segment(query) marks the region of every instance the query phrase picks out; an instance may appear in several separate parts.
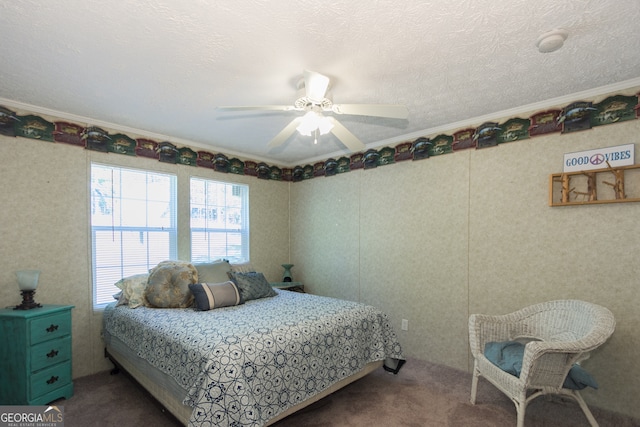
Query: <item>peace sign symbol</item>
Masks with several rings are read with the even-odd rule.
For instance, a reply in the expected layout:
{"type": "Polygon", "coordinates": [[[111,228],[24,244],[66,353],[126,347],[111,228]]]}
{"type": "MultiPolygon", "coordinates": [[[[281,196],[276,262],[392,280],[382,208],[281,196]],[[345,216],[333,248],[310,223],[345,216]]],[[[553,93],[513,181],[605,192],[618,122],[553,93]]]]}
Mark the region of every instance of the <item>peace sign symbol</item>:
{"type": "Polygon", "coordinates": [[[602,154],[599,153],[592,156],[591,155],[590,162],[594,165],[598,165],[604,162],[605,160],[605,156],[602,154]]]}

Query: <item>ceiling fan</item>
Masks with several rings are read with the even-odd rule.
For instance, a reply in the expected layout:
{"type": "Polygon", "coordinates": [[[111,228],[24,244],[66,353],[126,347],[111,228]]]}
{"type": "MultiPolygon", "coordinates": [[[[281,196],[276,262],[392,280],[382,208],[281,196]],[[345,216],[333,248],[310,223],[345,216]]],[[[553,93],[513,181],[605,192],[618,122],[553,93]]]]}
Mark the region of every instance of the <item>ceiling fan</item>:
{"type": "Polygon", "coordinates": [[[274,111],[289,111],[304,112],[305,114],[292,120],[289,124],[267,144],[271,149],[281,145],[297,130],[303,135],[309,136],[314,135],[316,144],[318,132],[322,135],[331,132],[348,148],[353,152],[363,150],[366,146],[343,125],[332,116],[322,114],[328,113],[404,119],[408,118],[408,109],[403,105],[381,104],[333,104],[328,93],[330,78],[316,72],[305,70],[303,76],[298,85],[298,98],[293,105],[230,106],[222,106],[217,109],[229,111],[263,110],[274,111]]]}

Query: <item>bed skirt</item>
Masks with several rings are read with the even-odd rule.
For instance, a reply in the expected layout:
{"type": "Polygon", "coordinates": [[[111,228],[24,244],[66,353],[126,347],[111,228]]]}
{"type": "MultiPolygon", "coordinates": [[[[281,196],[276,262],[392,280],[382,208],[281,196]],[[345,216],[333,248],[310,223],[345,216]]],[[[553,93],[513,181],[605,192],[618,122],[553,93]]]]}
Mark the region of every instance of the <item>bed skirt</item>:
{"type": "MultiPolygon", "coordinates": [[[[182,403],[182,399],[176,396],[175,392],[170,392],[171,388],[161,385],[152,376],[164,376],[162,373],[141,359],[135,364],[114,346],[107,344],[105,348],[105,354],[118,368],[122,368],[141,385],[179,421],[187,427],[193,408],[182,403]],[[146,369],[140,369],[142,363],[146,364],[146,369]]],[[[286,410],[268,421],[264,426],[268,426],[312,404],[383,366],[384,361],[380,360],[369,363],[360,371],[335,383],[323,391],[304,401],[286,410]]]]}

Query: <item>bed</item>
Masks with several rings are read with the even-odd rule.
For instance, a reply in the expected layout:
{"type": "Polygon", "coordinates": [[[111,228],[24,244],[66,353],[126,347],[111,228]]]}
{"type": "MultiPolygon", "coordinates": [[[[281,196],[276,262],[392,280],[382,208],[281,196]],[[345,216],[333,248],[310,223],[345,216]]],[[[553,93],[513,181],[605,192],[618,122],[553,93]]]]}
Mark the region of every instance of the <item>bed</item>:
{"type": "Polygon", "coordinates": [[[182,423],[191,426],[233,425],[254,426],[269,425],[381,367],[397,374],[403,362],[402,349],[386,314],[372,306],[348,301],[283,290],[274,290],[275,296],[250,300],[243,304],[199,312],[191,308],[160,308],[117,306],[113,302],[104,311],[103,330],[107,355],[117,367],[122,367],[142,385],[182,423]]]}

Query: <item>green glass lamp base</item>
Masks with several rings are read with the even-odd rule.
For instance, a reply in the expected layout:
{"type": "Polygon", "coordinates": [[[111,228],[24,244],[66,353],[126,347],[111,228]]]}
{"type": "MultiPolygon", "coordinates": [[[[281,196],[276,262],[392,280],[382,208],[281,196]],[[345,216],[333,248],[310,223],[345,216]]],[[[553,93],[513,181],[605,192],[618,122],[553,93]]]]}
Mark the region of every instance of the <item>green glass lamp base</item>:
{"type": "Polygon", "coordinates": [[[295,265],[291,264],[281,264],[284,269],[283,278],[282,277],[282,282],[291,282],[293,281],[291,272],[291,268],[295,265]]]}

